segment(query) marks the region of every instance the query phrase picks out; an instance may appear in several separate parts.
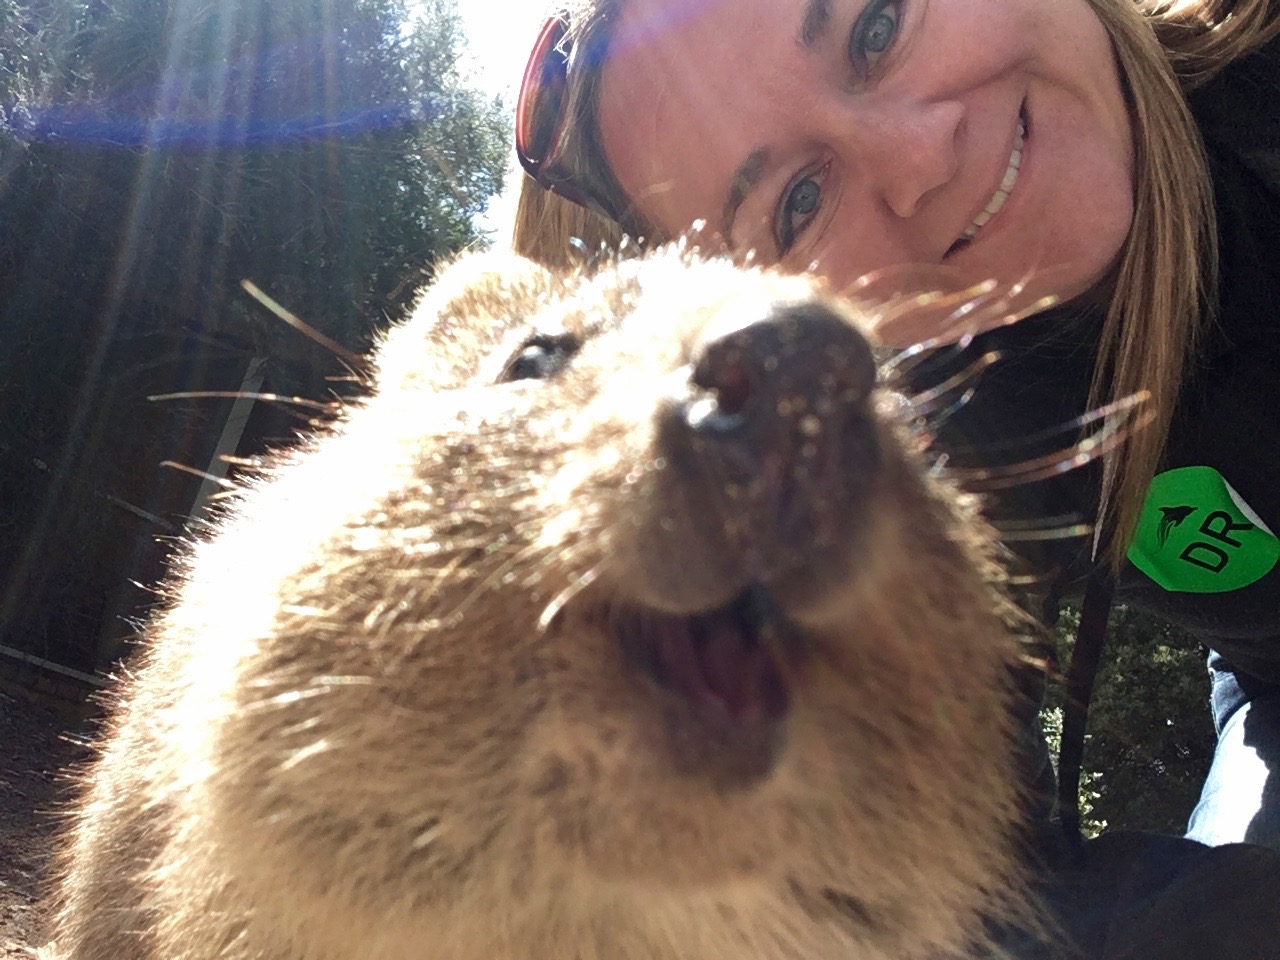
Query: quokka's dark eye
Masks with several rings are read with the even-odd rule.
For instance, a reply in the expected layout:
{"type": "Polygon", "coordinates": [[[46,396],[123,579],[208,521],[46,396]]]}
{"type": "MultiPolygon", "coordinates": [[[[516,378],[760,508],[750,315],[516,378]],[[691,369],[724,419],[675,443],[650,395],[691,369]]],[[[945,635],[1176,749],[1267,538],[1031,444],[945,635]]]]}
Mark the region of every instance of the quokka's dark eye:
{"type": "Polygon", "coordinates": [[[576,336],[566,333],[555,335],[538,334],[527,340],[508,362],[499,378],[499,382],[506,383],[522,380],[546,379],[560,371],[580,347],[580,342],[576,336]]]}

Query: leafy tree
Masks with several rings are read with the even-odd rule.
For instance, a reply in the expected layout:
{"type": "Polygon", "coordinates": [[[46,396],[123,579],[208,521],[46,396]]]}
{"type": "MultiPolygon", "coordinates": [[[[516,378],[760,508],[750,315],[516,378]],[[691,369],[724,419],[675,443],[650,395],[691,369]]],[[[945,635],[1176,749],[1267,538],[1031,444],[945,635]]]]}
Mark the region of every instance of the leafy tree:
{"type": "MultiPolygon", "coordinates": [[[[1116,606],[1110,615],[1106,648],[1090,706],[1080,797],[1084,826],[1093,834],[1108,826],[1181,834],[1199,795],[1216,740],[1208,705],[1209,686],[1203,650],[1190,634],[1124,606],[1116,606]]],[[[1058,625],[1059,658],[1065,669],[1079,622],[1079,609],[1067,608],[1058,625]]],[[[1061,730],[1061,689],[1052,692],[1045,724],[1055,757],[1061,730]]]]}
{"type": "MultiPolygon", "coordinates": [[[[377,325],[402,312],[438,257],[478,240],[471,222],[501,183],[507,123],[498,104],[463,86],[456,66],[463,41],[453,0],[400,0],[221,0],[0,0],[0,492],[0,641],[80,666],[91,665],[101,619],[137,606],[114,599],[129,577],[153,580],[163,553],[151,541],[180,522],[192,502],[193,480],[158,466],[167,459],[203,467],[227,409],[216,402],[148,404],[148,394],[237,389],[249,358],[268,357],[267,389],[323,399],[339,388],[325,378],[344,371],[337,358],[258,309],[240,290],[240,280],[252,279],[329,338],[361,350],[377,325]]],[[[288,418],[258,416],[256,434],[288,432],[288,418]]]]}

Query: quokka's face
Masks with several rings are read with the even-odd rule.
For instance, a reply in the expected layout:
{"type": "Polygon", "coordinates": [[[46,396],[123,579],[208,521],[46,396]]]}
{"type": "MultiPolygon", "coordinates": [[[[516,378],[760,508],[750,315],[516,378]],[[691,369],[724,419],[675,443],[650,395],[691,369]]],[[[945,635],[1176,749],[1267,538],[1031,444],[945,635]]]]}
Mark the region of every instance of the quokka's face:
{"type": "Polygon", "coordinates": [[[306,500],[306,531],[285,574],[255,589],[274,608],[269,635],[245,641],[235,707],[219,736],[233,745],[237,815],[268,836],[256,854],[334,865],[324,883],[396,892],[407,904],[464,906],[484,902],[511,914],[701,916],[710,929],[814,943],[915,937],[943,945],[1008,883],[1016,819],[1009,723],[1007,666],[1019,655],[986,530],[969,502],[930,471],[905,422],[909,402],[877,384],[876,356],[860,328],[865,316],[808,282],[698,261],[673,251],[615,265],[591,277],[559,277],[505,256],[467,258],[449,270],[377,353],[373,395],[344,416],[333,435],[283,471],[252,513],[306,500]]]}

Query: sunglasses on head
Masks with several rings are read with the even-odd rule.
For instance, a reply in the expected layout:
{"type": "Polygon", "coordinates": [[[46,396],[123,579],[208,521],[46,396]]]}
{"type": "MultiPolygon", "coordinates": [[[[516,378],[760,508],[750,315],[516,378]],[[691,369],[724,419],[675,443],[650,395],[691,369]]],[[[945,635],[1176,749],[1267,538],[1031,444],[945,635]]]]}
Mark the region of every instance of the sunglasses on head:
{"type": "Polygon", "coordinates": [[[569,29],[568,15],[561,13],[549,17],[541,28],[524,72],[517,102],[515,120],[515,145],[518,158],[524,170],[543,188],[579,205],[618,221],[616,212],[573,182],[571,171],[562,162],[561,151],[568,122],[569,87],[568,80],[576,51],[564,42],[569,29]]]}

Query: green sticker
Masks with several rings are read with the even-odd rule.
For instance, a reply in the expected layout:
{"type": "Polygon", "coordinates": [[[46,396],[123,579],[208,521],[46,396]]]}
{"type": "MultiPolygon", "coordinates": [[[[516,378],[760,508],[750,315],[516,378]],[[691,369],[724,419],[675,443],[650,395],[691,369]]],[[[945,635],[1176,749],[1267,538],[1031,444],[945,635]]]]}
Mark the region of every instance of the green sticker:
{"type": "Polygon", "coordinates": [[[1248,586],[1270,573],[1280,559],[1280,541],[1218,472],[1206,465],[1173,469],[1157,475],[1151,484],[1128,556],[1132,564],[1165,589],[1172,592],[1215,593],[1232,591],[1248,586]]]}

